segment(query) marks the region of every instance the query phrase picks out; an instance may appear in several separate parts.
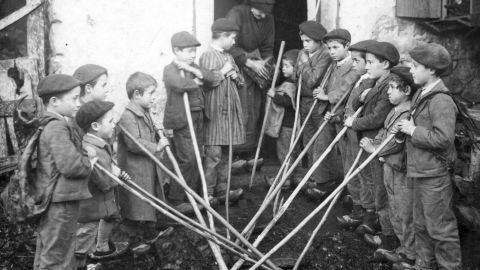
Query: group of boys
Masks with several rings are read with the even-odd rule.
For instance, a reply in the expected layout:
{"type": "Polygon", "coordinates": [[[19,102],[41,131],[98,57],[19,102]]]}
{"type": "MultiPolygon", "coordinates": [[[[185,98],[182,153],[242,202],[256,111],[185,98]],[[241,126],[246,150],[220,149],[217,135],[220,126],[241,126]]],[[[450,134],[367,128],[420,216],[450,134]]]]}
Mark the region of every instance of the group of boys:
{"type": "MultiPolygon", "coordinates": [[[[304,49],[287,51],[283,57],[282,71],[287,80],[279,87],[266,93],[282,112],[277,130],[277,148],[279,159],[284,160],[289,148],[295,120],[295,110],[299,110],[301,121],[307,121],[302,141],[307,145],[323,121],[329,121],[309,151],[310,164],[316,160],[344,127],[349,127],[335,151],[331,153],[309,182],[306,194],[321,199],[338,184],[332,170],[339,163],[347,173],[361,148],[363,162],[392,132],[397,134],[347,187],[353,202],[353,212],[338,218],[339,223],[362,234],[366,241],[379,247],[376,256],[393,262],[396,269],[460,269],[461,259],[457,225],[451,206],[452,186],[449,172],[438,158],[439,154],[453,160],[455,154],[453,142],[457,109],[448,92],[440,77],[446,74],[451,63],[450,54],[441,46],[433,43],[419,46],[411,50],[412,68],[399,66],[399,53],[391,43],[371,40],[362,41],[350,46],[351,38],[348,30],[336,29],[328,33],[320,23],[308,20],[299,26],[304,49]],[[295,97],[300,94],[300,106],[296,108],[295,97]],[[295,91],[301,79],[300,92],[295,91]],[[306,119],[313,104],[311,117],[306,119]],[[330,111],[338,103],[336,112],[330,111]]],[[[37,90],[47,109],[41,123],[44,127],[40,138],[38,191],[54,185],[52,194],[38,194],[51,197],[50,206],[42,216],[38,228],[35,269],[75,269],[75,255],[81,262],[87,253],[96,259],[116,251],[109,241],[113,229],[120,221],[133,240],[150,238],[157,219],[154,208],[116,185],[97,165],[124,179],[130,179],[147,191],[159,196],[161,174],[143,149],[158,156],[169,143],[154,124],[150,111],[155,102],[156,80],[148,74],[137,72],[129,77],[126,84],[127,95],[130,100],[119,122],[117,164],[112,159],[111,139],[114,133],[113,103],[105,101],[108,70],[96,65],[84,65],[72,75],[50,75],[41,81],[37,90]],[[125,132],[132,134],[137,140],[131,139],[125,132]]],[[[165,129],[173,130],[172,147],[186,182],[192,189],[199,191],[200,177],[192,139],[195,134],[198,149],[204,149],[203,164],[210,203],[214,205],[225,198],[228,166],[228,144],[239,145],[245,143],[245,127],[239,95],[245,80],[228,51],[234,46],[239,27],[233,22],[222,18],[212,23],[212,43],[200,57],[198,65],[194,63],[199,41],[187,32],[175,33],[171,40],[175,60],[165,67],[163,77],[167,94],[163,124],[165,129]]],[[[180,185],[172,181],[167,194],[169,202],[181,211],[188,212],[191,208],[180,185]]],[[[243,194],[242,188],[231,191],[230,198],[236,200],[243,194]]]]}
{"type": "MultiPolygon", "coordinates": [[[[308,121],[302,134],[304,145],[313,140],[313,146],[308,149],[310,166],[327,150],[341,130],[347,128],[338,145],[316,169],[306,187],[305,192],[308,197],[321,200],[339,184],[337,179],[343,179],[351,168],[358,154],[360,165],[372,153],[378,150],[378,155],[355,177],[347,185],[349,196],[353,202],[353,210],[349,214],[337,217],[339,224],[356,231],[368,243],[376,247],[374,259],[384,261],[390,261],[395,269],[461,269],[461,256],[457,222],[452,209],[452,184],[451,173],[444,160],[453,161],[455,157],[454,137],[457,108],[441,78],[449,73],[451,62],[450,54],[443,46],[433,43],[417,46],[409,52],[411,63],[408,67],[399,65],[400,55],[394,45],[388,42],[367,40],[351,45],[351,34],[343,28],[327,32],[319,22],[307,21],[300,25],[300,36],[304,48],[294,58],[289,51],[284,55],[283,72],[287,80],[278,88],[267,93],[275,105],[284,107],[283,116],[277,142],[277,155],[282,163],[285,158],[284,153],[289,151],[292,133],[290,123],[295,110],[299,110],[302,121],[308,121]],[[300,108],[295,108],[294,101],[296,84],[300,84],[300,108]],[[324,121],[328,121],[320,134],[314,140],[313,135],[324,121]],[[335,168],[343,167],[344,174],[339,178],[335,168]],[[395,138],[381,145],[391,134],[395,134],[395,138]],[[310,118],[306,118],[311,110],[310,118]]],[[[274,107],[271,112],[279,111],[274,107]]],[[[295,180],[292,172],[290,179],[295,180]]]]}

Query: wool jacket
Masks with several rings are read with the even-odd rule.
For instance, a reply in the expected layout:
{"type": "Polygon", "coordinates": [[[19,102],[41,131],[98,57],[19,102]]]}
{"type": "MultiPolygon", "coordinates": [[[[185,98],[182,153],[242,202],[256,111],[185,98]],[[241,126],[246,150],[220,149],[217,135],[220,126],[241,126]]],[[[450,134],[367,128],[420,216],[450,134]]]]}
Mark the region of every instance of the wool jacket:
{"type": "MultiPolygon", "coordinates": [[[[412,135],[407,137],[406,141],[407,159],[407,176],[419,178],[426,177],[439,177],[449,174],[445,163],[438,157],[442,157],[450,161],[454,161],[456,157],[456,151],[454,143],[456,118],[458,111],[455,103],[451,97],[445,94],[437,94],[421,103],[421,89],[414,94],[412,108],[416,108],[412,113],[412,118],[416,127],[412,135]]],[[[448,92],[448,89],[441,80],[426,96],[436,92],[448,92]]]]}
{"type": "Polygon", "coordinates": [[[320,49],[315,52],[311,57],[308,57],[308,54],[303,48],[299,53],[295,66],[294,81],[298,82],[300,75],[302,75],[301,92],[301,97],[309,98],[313,98],[313,90],[320,85],[323,78],[326,72],[332,61],[328,50],[326,46],[322,45],[320,49]],[[301,61],[303,55],[307,55],[308,60],[305,62],[301,61]]]}
{"type": "Polygon", "coordinates": [[[91,167],[89,159],[85,151],[82,150],[81,141],[76,140],[75,130],[68,124],[66,119],[55,113],[46,112],[40,121],[49,121],[40,136],[38,154],[37,181],[35,181],[35,187],[38,192],[36,195],[38,201],[43,200],[46,196],[50,196],[45,191],[52,190],[53,185],[52,202],[60,202],[80,200],[86,199],[91,197],[88,187],[88,178],[91,172],[91,167]]]}

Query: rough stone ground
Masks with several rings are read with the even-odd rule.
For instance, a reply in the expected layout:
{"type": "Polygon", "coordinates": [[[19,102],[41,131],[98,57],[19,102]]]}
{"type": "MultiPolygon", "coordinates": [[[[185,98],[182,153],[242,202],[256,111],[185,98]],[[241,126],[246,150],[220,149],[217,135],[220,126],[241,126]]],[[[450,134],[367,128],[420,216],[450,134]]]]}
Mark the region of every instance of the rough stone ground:
{"type": "MultiPolygon", "coordinates": [[[[149,254],[138,257],[128,256],[103,266],[101,269],[216,269],[214,261],[206,241],[180,226],[165,220],[159,226],[159,230],[168,226],[175,226],[175,232],[166,238],[160,239],[149,254]]],[[[333,215],[340,215],[345,211],[340,203],[338,204],[322,230],[318,234],[300,269],[390,269],[389,265],[374,263],[370,261],[374,250],[366,244],[352,232],[343,230],[338,227],[333,215]]],[[[30,226],[9,225],[2,214],[0,220],[0,269],[31,269],[35,246],[33,230],[30,226]]],[[[257,178],[258,182],[251,191],[247,191],[243,200],[237,205],[231,207],[231,222],[238,230],[242,230],[256,211],[264,196],[267,189],[259,179],[263,179],[263,174],[272,175],[278,170],[278,165],[271,162],[263,167],[257,178]]],[[[286,235],[309,213],[313,210],[316,204],[307,199],[300,193],[283,217],[261,244],[259,248],[263,253],[267,251],[286,235]]],[[[313,220],[279,251],[272,258],[294,261],[303,249],[311,233],[321,218],[321,214],[313,220]]],[[[463,269],[468,270],[480,269],[480,236],[462,229],[461,234],[462,238],[463,256],[465,264],[463,269]]],[[[250,174],[247,173],[233,177],[233,186],[247,188],[250,174]]],[[[264,224],[269,221],[272,216],[270,207],[260,220],[260,224],[264,224]]],[[[226,262],[236,259],[229,254],[225,254],[226,262]]],[[[224,214],[223,206],[217,210],[224,214]]],[[[6,181],[1,181],[1,190],[6,181]]],[[[290,191],[286,191],[284,195],[285,199],[290,191]]]]}

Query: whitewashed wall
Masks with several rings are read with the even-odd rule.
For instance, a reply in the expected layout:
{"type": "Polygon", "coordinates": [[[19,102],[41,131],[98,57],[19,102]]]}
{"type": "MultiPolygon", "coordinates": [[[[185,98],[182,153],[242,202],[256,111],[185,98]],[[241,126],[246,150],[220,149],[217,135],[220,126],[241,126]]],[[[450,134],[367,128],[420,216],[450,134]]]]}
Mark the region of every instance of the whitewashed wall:
{"type": "MultiPolygon", "coordinates": [[[[49,0],[49,14],[51,25],[49,37],[53,53],[51,72],[72,74],[78,66],[88,63],[95,63],[106,67],[109,72],[109,86],[113,89],[108,99],[117,103],[116,111],[121,112],[128,101],[125,90],[125,83],[129,75],[136,71],[146,72],[154,76],[159,82],[160,108],[165,100],[165,92],[162,82],[162,68],[171,61],[173,57],[170,44],[170,39],[173,33],[184,30],[192,32],[194,23],[193,8],[194,0],[189,0],[92,0],[49,0]]],[[[196,15],[196,34],[203,46],[200,50],[210,42],[210,27],[213,20],[213,0],[197,0],[196,15]]]]}

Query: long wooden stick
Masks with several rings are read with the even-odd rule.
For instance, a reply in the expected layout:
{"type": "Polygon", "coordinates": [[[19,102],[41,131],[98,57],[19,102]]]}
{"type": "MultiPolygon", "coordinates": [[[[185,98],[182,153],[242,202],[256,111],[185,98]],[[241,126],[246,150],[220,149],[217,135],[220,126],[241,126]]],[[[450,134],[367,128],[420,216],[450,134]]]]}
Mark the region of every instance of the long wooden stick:
{"type": "MultiPolygon", "coordinates": [[[[284,181],[278,184],[281,175],[281,172],[287,164],[286,162],[283,162],[281,167],[274,180],[264,200],[257,211],[254,216],[246,226],[242,232],[242,233],[248,237],[255,226],[256,223],[264,211],[272,200],[271,193],[275,194],[280,191],[284,181]]],[[[307,153],[308,149],[312,146],[316,139],[323,130],[327,124],[327,121],[324,121],[301,152],[282,179],[286,179],[293,171],[307,153]]],[[[313,110],[318,100],[316,98],[305,120],[299,131],[296,139],[294,143],[294,147],[298,142],[301,134],[305,126],[307,121],[313,110]]],[[[334,114],[339,107],[351,92],[346,92],[330,112],[334,114]]],[[[287,156],[291,156],[293,149],[292,147],[287,154],[287,156]]],[[[327,72],[328,75],[328,69],[327,72]]]]}
{"type": "MultiPolygon", "coordinates": [[[[271,104],[271,99],[267,94],[265,113],[259,137],[259,139],[254,159],[254,162],[250,180],[249,184],[249,188],[251,189],[255,175],[256,172],[257,162],[259,155],[266,127],[269,111],[271,104]]],[[[281,43],[274,74],[271,86],[271,90],[275,88],[275,84],[278,77],[285,43],[283,40],[281,43]]]]}
{"type": "Polygon", "coordinates": [[[348,183],[352,179],[362,170],[363,170],[368,163],[377,156],[380,151],[395,137],[395,134],[390,134],[371,155],[352,173],[349,177],[345,178],[343,182],[314,210],[295,228],[285,237],[273,248],[265,255],[265,257],[260,259],[255,265],[250,268],[252,270],[257,269],[261,262],[268,258],[292,238],[299,231],[303,228],[308,221],[309,221],[325,207],[348,183]]]}
{"type": "MultiPolygon", "coordinates": [[[[286,156],[290,158],[296,146],[300,140],[301,136],[300,136],[303,131],[315,108],[319,100],[315,98],[313,103],[310,108],[303,122],[296,138],[291,149],[290,148],[286,156]]],[[[319,135],[323,130],[326,125],[325,121],[318,129],[312,138],[304,148],[304,150],[300,153],[301,157],[297,157],[296,161],[299,161],[294,165],[291,166],[297,166],[298,164],[319,135]]],[[[333,71],[333,67],[330,65],[325,74],[319,87],[321,88],[325,88],[327,82],[333,71]]],[[[286,158],[283,162],[273,182],[273,183],[277,183],[280,178],[282,174],[283,170],[289,170],[286,167],[289,163],[286,158]]],[[[347,98],[351,91],[351,90],[345,93],[332,109],[330,112],[334,114],[347,98]]],[[[299,87],[298,95],[302,94],[301,93],[301,83],[299,87]]],[[[272,191],[271,187],[267,195],[272,191]]],[[[287,177],[284,173],[283,177],[287,177]]]]}
{"type": "MultiPolygon", "coordinates": [[[[183,95],[183,99],[188,125],[190,131],[193,147],[195,153],[197,164],[198,170],[199,170],[202,187],[204,199],[206,204],[209,205],[209,201],[206,181],[204,172],[200,153],[194,127],[190,110],[190,106],[188,98],[188,93],[184,91],[183,95]]],[[[216,259],[220,269],[224,270],[228,269],[224,260],[221,254],[220,248],[216,245],[213,245],[212,248],[213,253],[216,259]]],[[[209,222],[210,229],[215,232],[215,227],[213,217],[211,213],[207,211],[207,215],[209,222]]]]}
{"type": "MultiPolygon", "coordinates": [[[[235,235],[240,242],[245,245],[257,255],[257,256],[261,257],[264,255],[249,242],[242,235],[217,212],[206,203],[202,197],[201,197],[187,185],[183,182],[172,172],[162,163],[160,162],[156,156],[152,153],[143,145],[124,127],[121,124],[117,125],[121,128],[122,134],[129,138],[134,144],[138,147],[160,168],[172,179],[185,189],[184,190],[194,197],[197,202],[199,203],[218,220],[229,230],[235,235]]],[[[269,261],[267,261],[269,266],[274,269],[280,269],[276,265],[269,261]]]]}
{"type": "MultiPolygon", "coordinates": [[[[296,94],[295,113],[294,122],[291,135],[289,149],[288,151],[293,153],[295,145],[295,140],[297,137],[297,133],[298,123],[300,115],[300,109],[299,111],[300,103],[300,96],[302,81],[302,74],[300,74],[298,81],[297,91],[296,94]]],[[[273,209],[273,210],[274,216],[278,210],[278,202],[280,194],[280,191],[275,198],[273,209]]],[[[282,169],[282,173],[285,174],[291,159],[291,155],[287,155],[286,154],[285,159],[287,159],[285,169],[282,169]]],[[[271,186],[267,194],[271,192],[272,188],[271,186]]],[[[284,160],[283,159],[282,163],[286,161],[284,160]]],[[[275,184],[273,181],[272,186],[275,184]]],[[[311,115],[311,112],[308,113],[311,115]]]]}
{"type": "MultiPolygon", "coordinates": [[[[163,214],[177,222],[188,229],[211,241],[216,241],[216,243],[225,247],[225,248],[251,262],[257,262],[245,254],[251,254],[250,252],[244,249],[217,233],[213,232],[207,228],[189,218],[164,202],[149,193],[140,187],[134,182],[129,180],[123,181],[97,163],[95,166],[104,173],[121,186],[133,194],[159,211],[163,214]],[[218,241],[220,238],[223,242],[218,241]],[[217,240],[213,237],[219,238],[217,240]]],[[[272,268],[264,266],[267,270],[272,268]]]]}
{"type": "MultiPolygon", "coordinates": [[[[186,182],[181,171],[177,161],[176,160],[173,154],[169,145],[165,146],[165,150],[173,166],[174,170],[178,177],[182,182],[186,184],[186,182]]],[[[186,192],[185,192],[190,204],[191,204],[194,210],[196,216],[199,221],[203,226],[207,226],[202,214],[197,204],[197,203],[191,195],[186,192]]],[[[219,247],[213,242],[209,240],[208,242],[213,254],[217,253],[217,256],[222,253],[219,253],[219,247]]],[[[160,129],[154,128],[157,130],[157,134],[161,137],[159,138],[164,138],[164,135],[160,129]]]]}
{"type": "MultiPolygon", "coordinates": [[[[314,240],[319,231],[323,225],[325,223],[328,216],[331,211],[342,193],[340,191],[334,198],[327,209],[318,225],[317,226],[314,230],[302,252],[297,260],[293,270],[297,270],[301,263],[301,262],[309,249],[313,243],[314,240]]],[[[360,149],[352,165],[349,170],[345,176],[346,177],[347,177],[352,173],[360,159],[360,158],[363,153],[363,149],[360,149]]]]}
{"type": "MultiPolygon", "coordinates": [[[[298,185],[285,202],[280,208],[275,216],[267,225],[262,232],[258,235],[253,244],[256,248],[266,236],[267,234],[274,226],[283,215],[294,199],[311,176],[316,169],[331,151],[334,147],[347,131],[347,127],[344,127],[337,135],[331,143],[325,150],[322,154],[311,167],[298,185]]],[[[283,178],[277,186],[276,189],[281,188],[281,187],[287,178],[283,178]]],[[[353,116],[354,118],[358,116],[361,111],[362,111],[363,107],[360,107],[353,116]]],[[[272,192],[270,196],[275,196],[275,192],[272,192]]],[[[291,167],[289,171],[291,174],[291,169],[294,167],[291,167]]],[[[327,121],[323,122],[326,123],[327,121]]]]}
{"type": "MultiPolygon", "coordinates": [[[[228,153],[228,161],[227,182],[227,186],[225,202],[226,216],[227,223],[228,222],[230,222],[229,207],[231,184],[231,177],[233,153],[233,138],[232,121],[231,100],[230,87],[227,87],[226,92],[227,90],[227,98],[228,120],[228,134],[229,138],[228,153]]],[[[230,239],[230,234],[228,230],[227,231],[227,238],[230,239]]],[[[229,84],[231,80],[227,79],[227,83],[229,84]]]]}

